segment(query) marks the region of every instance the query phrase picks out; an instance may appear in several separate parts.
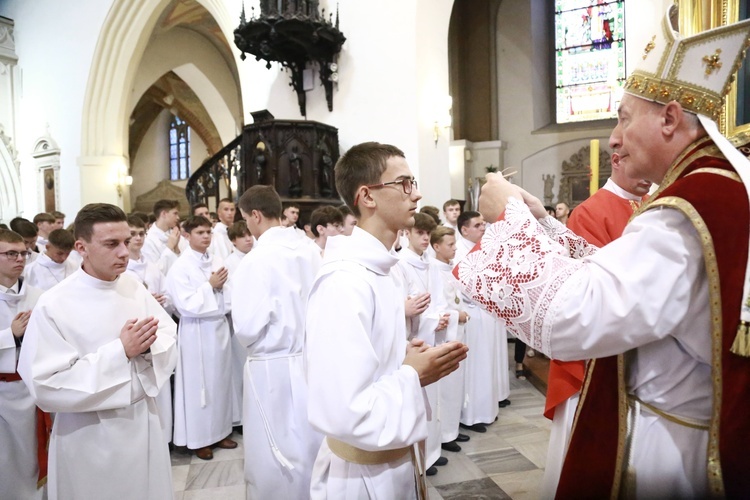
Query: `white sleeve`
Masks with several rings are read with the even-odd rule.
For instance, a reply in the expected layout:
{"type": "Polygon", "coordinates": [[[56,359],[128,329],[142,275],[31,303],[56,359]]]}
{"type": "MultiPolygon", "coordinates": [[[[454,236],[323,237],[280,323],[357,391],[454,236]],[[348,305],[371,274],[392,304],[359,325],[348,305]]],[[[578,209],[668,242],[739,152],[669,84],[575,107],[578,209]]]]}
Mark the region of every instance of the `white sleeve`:
{"type": "Polygon", "coordinates": [[[492,225],[485,234],[480,251],[469,254],[459,267],[459,278],[465,291],[492,314],[504,320],[509,330],[525,343],[555,359],[572,360],[602,357],[624,352],[670,335],[691,304],[701,303],[694,298],[704,292],[705,276],[700,240],[690,221],[680,212],[666,208],[649,210],[630,223],[621,237],[595,253],[581,259],[571,259],[566,248],[551,240],[534,225],[520,207],[510,207],[518,201],[512,201],[505,220],[492,225]]]}
{"type": "Polygon", "coordinates": [[[322,433],[363,449],[371,451],[406,447],[427,437],[426,410],[418,375],[411,366],[402,365],[394,371],[375,378],[381,360],[377,359],[371,341],[374,305],[371,287],[346,272],[336,272],[321,279],[310,294],[306,326],[305,356],[308,387],[308,415],[311,425],[322,433]]]}
{"type": "Polygon", "coordinates": [[[27,328],[19,360],[18,371],[41,410],[52,412],[77,412],[105,410],[125,407],[132,403],[132,370],[136,367],[128,361],[122,342],[117,338],[101,346],[94,352],[81,356],[78,351],[57,329],[53,313],[44,306],[38,306],[32,314],[27,328]]]}
{"type": "Polygon", "coordinates": [[[272,276],[273,270],[268,266],[257,263],[257,259],[251,258],[242,261],[231,280],[230,289],[230,303],[242,305],[232,310],[232,319],[235,336],[244,347],[248,348],[263,337],[276,312],[283,313],[280,309],[277,298],[271,293],[273,280],[272,276]]]}
{"type": "Polygon", "coordinates": [[[14,373],[16,370],[16,349],[17,349],[14,336],[12,333],[10,325],[6,328],[0,329],[0,373],[14,373]]]}
{"type": "Polygon", "coordinates": [[[208,280],[198,283],[191,279],[186,268],[182,266],[173,268],[168,274],[166,283],[167,291],[174,307],[182,317],[197,318],[215,318],[225,314],[223,299],[223,292],[214,290],[208,280]]]}

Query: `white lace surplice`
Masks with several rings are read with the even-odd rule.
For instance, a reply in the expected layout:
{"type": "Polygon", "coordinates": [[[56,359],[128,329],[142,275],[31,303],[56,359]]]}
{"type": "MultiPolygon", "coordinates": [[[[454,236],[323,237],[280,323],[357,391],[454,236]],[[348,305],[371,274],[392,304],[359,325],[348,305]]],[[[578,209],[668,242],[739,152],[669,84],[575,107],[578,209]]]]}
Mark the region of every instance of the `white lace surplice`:
{"type": "Polygon", "coordinates": [[[545,328],[544,318],[553,298],[561,286],[582,264],[578,259],[594,253],[597,249],[549,216],[537,222],[523,202],[511,198],[506,208],[505,220],[489,225],[482,240],[481,249],[467,255],[459,268],[459,279],[467,294],[493,315],[504,320],[511,332],[533,348],[549,354],[549,328],[545,328]]]}

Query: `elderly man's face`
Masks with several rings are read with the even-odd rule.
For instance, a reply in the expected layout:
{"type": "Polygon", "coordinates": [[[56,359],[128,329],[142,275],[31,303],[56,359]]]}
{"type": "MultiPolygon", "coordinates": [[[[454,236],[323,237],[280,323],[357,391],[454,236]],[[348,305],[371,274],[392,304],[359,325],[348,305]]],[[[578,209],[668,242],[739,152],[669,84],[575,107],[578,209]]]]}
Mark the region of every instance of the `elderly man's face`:
{"type": "Polygon", "coordinates": [[[609,145],[619,157],[619,165],[630,179],[643,179],[656,183],[660,183],[669,165],[661,165],[658,159],[663,148],[663,137],[661,129],[662,121],[660,113],[661,106],[625,93],[618,110],[618,123],[612,132],[609,141],[609,145]]]}

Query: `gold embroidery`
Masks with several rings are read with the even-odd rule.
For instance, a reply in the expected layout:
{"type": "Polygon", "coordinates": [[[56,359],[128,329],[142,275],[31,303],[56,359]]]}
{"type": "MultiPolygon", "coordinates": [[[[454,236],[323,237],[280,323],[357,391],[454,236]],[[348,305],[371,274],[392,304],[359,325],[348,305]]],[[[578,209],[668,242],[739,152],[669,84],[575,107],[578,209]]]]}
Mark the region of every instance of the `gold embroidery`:
{"type": "Polygon", "coordinates": [[[649,204],[649,208],[660,207],[667,207],[674,208],[682,212],[694,226],[701,240],[709,290],[709,301],[711,320],[711,343],[712,367],[711,374],[713,389],[713,405],[709,431],[709,439],[707,453],[707,467],[709,488],[714,496],[724,497],[724,489],[719,450],[719,428],[722,402],[722,326],[721,291],[718,268],[712,237],[705,223],[694,207],[686,200],[676,197],[664,197],[649,204]]]}
{"type": "Polygon", "coordinates": [[[739,182],[741,182],[739,175],[735,172],[730,171],[717,168],[708,167],[697,169],[685,175],[687,177],[696,174],[700,174],[705,173],[719,175],[733,180],[739,182]]]}
{"type": "Polygon", "coordinates": [[[722,66],[723,64],[720,60],[721,49],[717,48],[714,54],[705,56],[702,59],[706,66],[705,75],[711,75],[714,71],[718,71],[722,66]]]}
{"type": "Polygon", "coordinates": [[[642,59],[645,60],[650,52],[656,47],[655,41],[656,35],[653,35],[651,41],[649,41],[644,49],[644,53],[643,54],[642,59]]]}

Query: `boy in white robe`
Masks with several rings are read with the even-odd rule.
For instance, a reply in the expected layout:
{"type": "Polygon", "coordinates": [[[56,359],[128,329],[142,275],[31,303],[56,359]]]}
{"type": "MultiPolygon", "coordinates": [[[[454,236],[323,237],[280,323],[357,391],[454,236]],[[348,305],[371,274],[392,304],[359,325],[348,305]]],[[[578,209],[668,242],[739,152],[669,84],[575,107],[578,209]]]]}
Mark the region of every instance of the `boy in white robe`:
{"type": "Polygon", "coordinates": [[[224,266],[228,269],[230,280],[241,261],[252,249],[255,242],[255,239],[249,231],[244,220],[240,220],[232,224],[227,231],[227,235],[233,247],[232,251],[224,261],[224,266]]]}
{"type": "Polygon", "coordinates": [[[342,229],[342,234],[346,236],[350,236],[353,232],[353,228],[358,225],[358,221],[356,217],[348,206],[344,204],[338,207],[344,218],[342,229]]]}
{"type": "Polygon", "coordinates": [[[347,204],[361,217],[349,238],[337,237],[328,239],[325,259],[310,295],[306,325],[305,356],[309,395],[308,417],[312,425],[326,435],[315,463],[311,485],[311,498],[425,498],[424,460],[420,458],[419,445],[427,436],[427,410],[423,387],[454,371],[466,356],[467,348],[456,341],[431,348],[418,339],[407,344],[403,295],[389,271],[399,260],[391,250],[400,230],[412,224],[417,202],[421,197],[402,151],[395,147],[376,143],[365,143],[353,147],[340,158],[335,168],[336,188],[347,204]]]}
{"type": "MultiPolygon", "coordinates": [[[[438,270],[441,276],[442,293],[448,310],[455,311],[458,315],[455,340],[463,343],[465,338],[464,327],[470,316],[464,309],[457,283],[451,274],[453,267],[452,259],[456,256],[456,244],[455,231],[449,227],[439,226],[430,234],[430,243],[435,252],[436,258],[431,261],[430,266],[438,270]]],[[[441,439],[444,450],[457,451],[461,449],[456,442],[464,442],[470,439],[468,435],[459,433],[460,416],[465,394],[464,380],[465,370],[465,362],[457,370],[438,382],[440,398],[441,422],[441,439]]]]}
{"type": "MultiPolygon", "coordinates": [[[[502,344],[506,346],[505,366],[507,372],[507,345],[504,332],[499,323],[472,301],[462,295],[465,306],[473,320],[465,325],[466,343],[471,350],[466,366],[465,377],[465,385],[466,395],[460,421],[462,427],[480,433],[486,432],[486,426],[494,422],[498,414],[497,402],[501,400],[501,391],[499,383],[499,368],[503,362],[499,358],[499,352],[502,344]]],[[[483,235],[485,226],[484,220],[478,212],[466,211],[458,217],[458,226],[463,237],[457,241],[455,263],[460,262],[483,235]]]]}
{"type": "Polygon", "coordinates": [[[41,296],[30,318],[19,360],[18,370],[41,410],[56,412],[49,447],[49,468],[48,491],[50,500],[80,498],[132,498],[161,500],[173,496],[169,450],[163,439],[155,398],[176,364],[175,324],[143,286],[124,273],[129,255],[127,245],[130,235],[125,215],[120,208],[107,204],[88,204],[78,212],[75,223],[76,248],[83,258],[82,268],[41,296]]]}
{"type": "Polygon", "coordinates": [[[338,208],[331,206],[323,206],[314,210],[310,216],[310,230],[314,238],[314,242],[319,247],[321,256],[322,257],[328,237],[339,235],[343,233],[344,216],[338,208]]]}
{"type": "Polygon", "coordinates": [[[38,232],[37,242],[36,246],[39,253],[43,253],[48,242],[49,235],[56,227],[55,219],[51,214],[44,212],[36,214],[32,222],[37,226],[38,232]]]}
{"type": "Polygon", "coordinates": [[[234,202],[228,198],[224,198],[219,201],[217,212],[219,220],[213,227],[211,246],[209,248],[209,252],[214,256],[218,256],[222,262],[226,260],[233,251],[234,247],[228,235],[228,229],[234,224],[236,210],[234,202]]]}
{"type": "Polygon", "coordinates": [[[153,212],[156,219],[148,230],[142,251],[145,258],[157,264],[162,273],[166,275],[171,267],[178,258],[187,245],[180,237],[179,220],[180,222],[179,203],[175,200],[160,200],[155,203],[153,212]]]}
{"type": "Polygon", "coordinates": [[[33,252],[27,261],[27,265],[31,264],[39,255],[37,248],[38,230],[37,226],[30,221],[21,217],[16,217],[10,221],[9,225],[11,230],[22,236],[25,245],[28,251],[33,252]]]}
{"type": "MultiPolygon", "coordinates": [[[[233,428],[242,433],[243,378],[244,374],[244,367],[247,357],[247,349],[239,342],[234,334],[231,312],[228,312],[228,318],[231,334],[232,368],[232,412],[233,428]]],[[[232,224],[227,231],[227,235],[234,247],[232,252],[226,259],[224,263],[228,273],[225,295],[230,293],[232,278],[241,261],[253,247],[255,239],[249,231],[243,219],[232,224]]]]}
{"type": "MultiPolygon", "coordinates": [[[[431,231],[437,226],[431,216],[418,212],[414,217],[415,223],[407,232],[409,244],[399,252],[400,259],[393,272],[394,276],[400,283],[405,302],[407,333],[407,340],[415,338],[422,340],[426,345],[438,345],[446,341],[447,328],[450,323],[454,332],[457,321],[457,312],[452,315],[447,313],[447,306],[442,295],[442,279],[437,270],[430,266],[426,250],[429,245],[431,231]],[[409,300],[426,294],[430,304],[427,309],[420,313],[410,312],[409,300]]],[[[428,476],[436,474],[437,470],[434,466],[448,464],[448,458],[440,456],[441,444],[441,410],[439,406],[439,384],[435,383],[425,387],[431,412],[428,421],[428,436],[426,442],[426,463],[430,465],[427,471],[428,476]]],[[[460,447],[456,444],[450,451],[460,451],[460,447]]]]}
{"type": "Polygon", "coordinates": [[[239,206],[248,228],[258,241],[252,252],[243,259],[232,280],[233,302],[239,305],[232,312],[235,335],[247,352],[244,382],[243,431],[245,446],[245,473],[247,498],[304,498],[308,497],[312,466],[322,438],[307,422],[307,391],[302,363],[302,352],[307,298],[320,262],[319,254],[307,238],[300,238],[293,227],[286,228],[280,225],[281,201],[272,187],[257,185],[247,190],[239,200],[239,206]]]}
{"type": "Polygon", "coordinates": [[[229,438],[232,432],[231,370],[227,369],[231,364],[230,331],[226,315],[229,310],[223,288],[229,274],[224,267],[215,267],[213,257],[208,254],[211,238],[211,222],[200,216],[194,216],[187,219],[183,225],[185,237],[189,246],[172,266],[167,276],[167,292],[180,316],[178,331],[180,356],[175,374],[174,415],[174,432],[173,443],[177,446],[187,446],[200,459],[209,460],[213,458],[213,447],[232,449],[237,447],[237,443],[229,438]]]}
{"type": "Polygon", "coordinates": [[[49,233],[49,237],[45,249],[33,263],[29,264],[24,272],[28,284],[46,291],[56,285],[76,271],[80,266],[68,258],[74,246],[75,239],[72,233],[63,229],[56,229],[49,233]]]}
{"type": "MultiPolygon", "coordinates": [[[[128,245],[129,253],[128,267],[125,274],[133,277],[145,287],[170,316],[174,310],[166,290],[166,279],[156,265],[143,257],[141,252],[145,239],[145,225],[140,217],[134,216],[128,216],[128,222],[131,238],[128,245]]],[[[165,440],[168,443],[172,441],[172,392],[170,383],[165,383],[157,398],[157,403],[165,440]]]]}
{"type": "Polygon", "coordinates": [[[21,236],[11,231],[0,229],[0,450],[0,497],[17,499],[42,499],[43,489],[38,488],[39,472],[37,452],[37,436],[36,432],[37,414],[35,402],[16,370],[17,358],[32,309],[43,291],[31,286],[21,277],[28,252],[21,236]]]}

